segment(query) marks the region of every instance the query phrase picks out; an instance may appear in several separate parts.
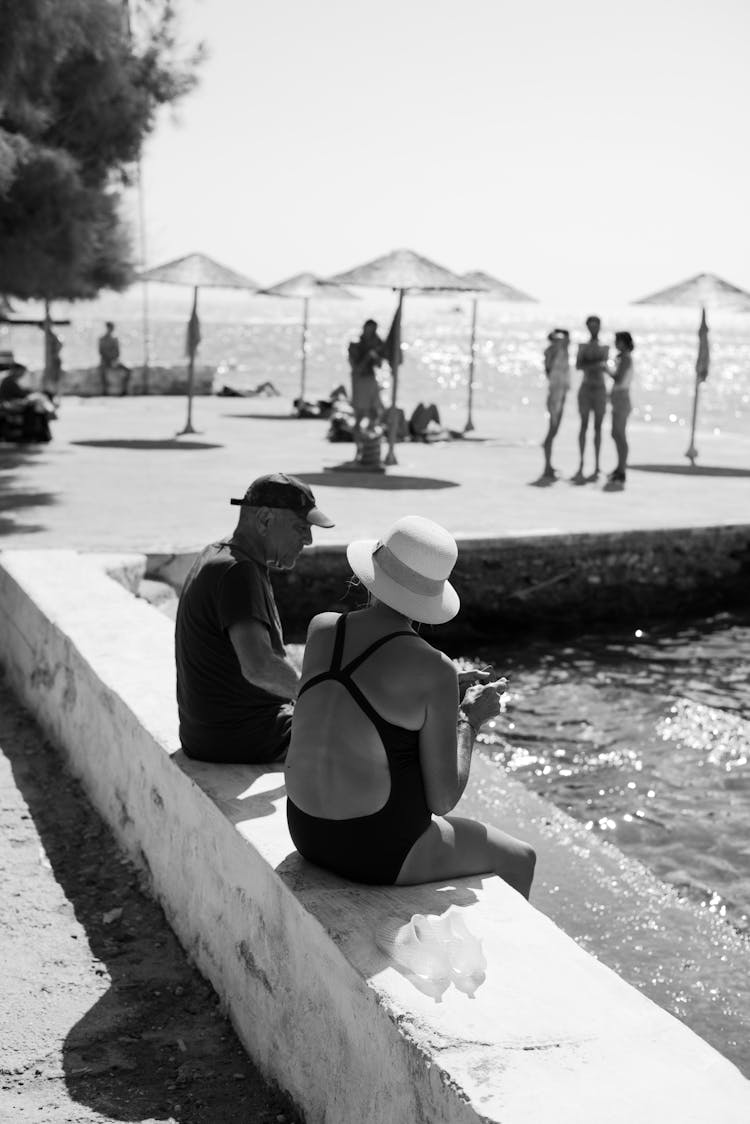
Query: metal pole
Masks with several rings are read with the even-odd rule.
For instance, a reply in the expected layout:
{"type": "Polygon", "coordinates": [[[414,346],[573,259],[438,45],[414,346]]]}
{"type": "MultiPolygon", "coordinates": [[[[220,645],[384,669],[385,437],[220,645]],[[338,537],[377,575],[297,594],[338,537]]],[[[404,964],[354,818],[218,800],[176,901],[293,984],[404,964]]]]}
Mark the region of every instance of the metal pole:
{"type": "Polygon", "coordinates": [[[701,311],[701,321],[698,333],[699,341],[698,354],[695,367],[696,375],[692,414],[690,445],[685,455],[690,461],[693,468],[698,452],[695,446],[695,434],[700,384],[707,378],[709,372],[710,356],[708,337],[708,327],[706,319],[705,306],[701,311]]]}
{"type": "Polygon", "coordinates": [[[477,311],[478,299],[474,296],[472,303],[471,337],[470,348],[470,362],[468,380],[468,402],[467,421],[464,428],[464,433],[474,431],[472,416],[473,385],[475,368],[475,342],[477,311]]]}
{"type": "Polygon", "coordinates": [[[400,333],[401,313],[404,294],[404,289],[400,289],[397,311],[394,320],[396,327],[393,340],[392,356],[393,360],[392,373],[391,409],[389,422],[388,449],[384,463],[388,466],[397,464],[394,448],[396,437],[397,418],[396,411],[398,372],[400,361],[401,331],[400,333]]]}
{"type": "Polygon", "coordinates": [[[309,298],[305,297],[303,300],[303,318],[301,342],[301,369],[300,392],[300,398],[304,403],[306,384],[306,367],[307,345],[308,319],[308,314],[309,298]]]}
{"type": "MultiPolygon", "coordinates": [[[[142,327],[143,345],[142,390],[145,395],[149,393],[150,346],[149,301],[147,282],[143,281],[142,286],[142,327]]],[[[139,154],[136,164],[136,188],[138,204],[138,216],[140,259],[141,270],[145,270],[147,263],[147,256],[144,197],[141,154],[139,154]]],[[[133,34],[131,13],[129,0],[122,0],[122,9],[123,27],[129,45],[132,45],[133,34]]]]}
{"type": "Polygon", "coordinates": [[[51,316],[49,300],[45,298],[44,305],[44,322],[43,326],[44,340],[44,363],[43,386],[48,389],[51,384],[51,342],[50,338],[51,326],[51,316]]]}
{"type": "Polygon", "coordinates": [[[685,455],[690,461],[692,468],[699,453],[695,445],[695,434],[698,404],[700,382],[700,378],[696,376],[693,401],[691,431],[690,444],[685,455]]]}
{"type": "Polygon", "coordinates": [[[198,287],[194,286],[193,312],[188,328],[188,374],[187,397],[187,415],[185,427],[178,435],[191,434],[196,432],[192,424],[192,406],[194,379],[194,368],[196,345],[193,338],[193,315],[197,316],[198,287]]]}
{"type": "MultiPolygon", "coordinates": [[[[142,318],[143,350],[142,387],[143,394],[148,394],[149,390],[150,360],[150,331],[148,282],[142,281],[142,318]]],[[[145,270],[147,262],[147,252],[144,196],[141,160],[139,156],[137,167],[137,182],[140,246],[141,268],[145,270]]]]}

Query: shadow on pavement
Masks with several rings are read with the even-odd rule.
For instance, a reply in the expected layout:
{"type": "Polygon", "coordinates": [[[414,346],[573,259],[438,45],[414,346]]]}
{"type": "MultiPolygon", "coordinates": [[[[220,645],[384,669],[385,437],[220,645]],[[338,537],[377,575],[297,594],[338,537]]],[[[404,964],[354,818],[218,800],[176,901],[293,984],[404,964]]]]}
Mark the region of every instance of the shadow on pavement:
{"type": "Polygon", "coordinates": [[[64,1080],[70,1100],[118,1121],[171,1120],[178,1124],[215,1124],[244,1120],[297,1119],[279,1092],[269,1088],[231,1030],[210,985],[188,961],[157,903],[141,891],[141,876],[119,850],[112,832],[90,805],[78,781],[63,766],[59,755],[16,703],[0,673],[0,734],[3,752],[37,831],[44,859],[83,929],[90,949],[91,968],[73,966],[81,961],[64,959],[56,980],[54,959],[50,962],[48,988],[65,987],[67,977],[78,971],[80,988],[92,999],[89,1009],[71,1026],[60,1025],[64,1080]]]}
{"type": "Polygon", "coordinates": [[[635,471],[694,476],[729,477],[735,477],[739,478],[750,477],[750,469],[719,466],[708,466],[698,465],[694,466],[675,464],[628,464],[628,471],[635,471]]]}
{"type": "Polygon", "coordinates": [[[142,450],[177,450],[184,451],[200,449],[212,449],[224,447],[220,444],[197,441],[183,441],[175,437],[174,439],[96,439],[72,441],[71,445],[104,448],[112,448],[142,450]]]}
{"type": "Polygon", "coordinates": [[[24,509],[48,506],[57,502],[56,493],[25,491],[16,481],[15,475],[8,473],[8,469],[19,467],[23,462],[24,456],[0,457],[0,535],[39,532],[45,529],[44,525],[19,522],[14,513],[24,509]]]}
{"type": "Polygon", "coordinates": [[[296,472],[291,474],[309,485],[348,488],[387,490],[426,490],[458,487],[458,482],[454,481],[424,477],[389,475],[385,473],[369,473],[356,469],[347,471],[345,467],[336,466],[335,469],[318,473],[296,472]]]}
{"type": "MultiPolygon", "coordinates": [[[[256,413],[228,413],[220,415],[223,417],[238,419],[253,419],[273,421],[297,421],[302,420],[292,413],[278,414],[256,413]]],[[[306,420],[326,420],[324,419],[303,419],[306,420]]]]}

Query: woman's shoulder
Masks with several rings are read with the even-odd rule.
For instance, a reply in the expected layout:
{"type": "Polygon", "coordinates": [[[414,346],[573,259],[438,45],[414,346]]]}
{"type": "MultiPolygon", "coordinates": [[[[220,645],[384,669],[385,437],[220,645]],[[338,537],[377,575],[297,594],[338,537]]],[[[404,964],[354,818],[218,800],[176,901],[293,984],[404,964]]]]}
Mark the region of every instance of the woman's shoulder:
{"type": "Polygon", "coordinates": [[[308,638],[314,635],[325,631],[335,627],[342,614],[335,612],[328,611],[316,615],[311,620],[308,626],[308,638]]]}

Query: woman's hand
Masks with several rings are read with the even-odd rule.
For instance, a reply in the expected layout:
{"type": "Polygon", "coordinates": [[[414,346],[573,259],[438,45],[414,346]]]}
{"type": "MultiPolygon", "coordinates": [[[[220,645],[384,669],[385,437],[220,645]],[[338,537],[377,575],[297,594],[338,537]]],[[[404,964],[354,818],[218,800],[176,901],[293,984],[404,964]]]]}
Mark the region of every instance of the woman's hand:
{"type": "Polygon", "coordinates": [[[475,731],[478,731],[483,724],[501,712],[500,695],[504,693],[507,683],[504,677],[493,682],[487,683],[479,683],[468,687],[461,704],[461,710],[475,731]]]}
{"type": "Polygon", "coordinates": [[[458,672],[459,699],[463,699],[468,688],[477,684],[485,684],[489,682],[493,669],[488,665],[482,668],[467,667],[459,665],[458,672]]]}

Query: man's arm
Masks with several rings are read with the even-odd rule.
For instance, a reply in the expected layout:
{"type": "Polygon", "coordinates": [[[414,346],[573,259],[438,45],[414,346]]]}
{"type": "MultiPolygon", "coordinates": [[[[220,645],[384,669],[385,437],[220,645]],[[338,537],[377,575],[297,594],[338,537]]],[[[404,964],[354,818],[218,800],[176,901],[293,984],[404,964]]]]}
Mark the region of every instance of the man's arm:
{"type": "Polygon", "coordinates": [[[229,629],[229,637],[238,659],[243,676],[251,684],[283,699],[296,699],[300,676],[287,655],[281,656],[272,648],[268,629],[265,625],[255,619],[247,619],[234,623],[229,629]]]}

